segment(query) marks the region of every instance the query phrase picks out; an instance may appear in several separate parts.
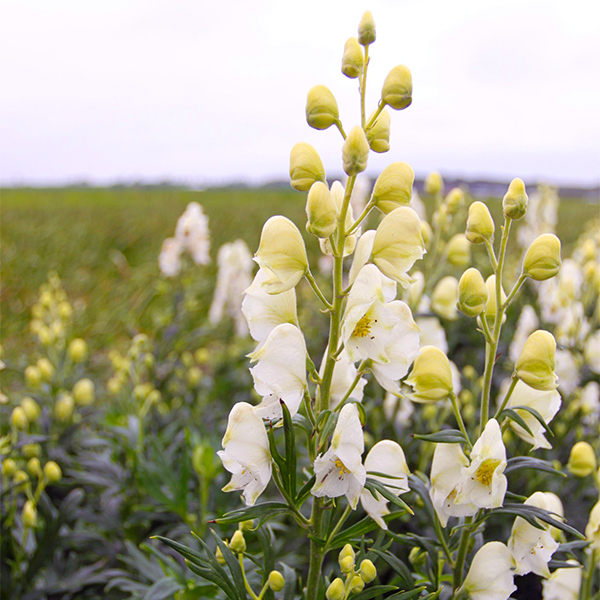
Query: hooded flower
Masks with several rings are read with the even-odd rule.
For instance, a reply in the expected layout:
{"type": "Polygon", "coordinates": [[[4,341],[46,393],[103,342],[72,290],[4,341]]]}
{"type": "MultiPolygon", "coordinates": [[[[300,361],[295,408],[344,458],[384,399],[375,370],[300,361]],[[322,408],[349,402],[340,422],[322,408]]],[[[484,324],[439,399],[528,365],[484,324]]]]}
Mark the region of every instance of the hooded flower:
{"type": "MultiPolygon", "coordinates": [[[[338,215],[341,211],[345,194],[345,188],[339,181],[335,181],[330,188],[331,195],[337,206],[338,215]]],[[[357,240],[357,234],[355,233],[346,237],[343,255],[346,256],[352,253],[355,248],[357,240]]],[[[354,222],[354,218],[352,205],[350,202],[346,213],[345,226],[345,230],[348,231],[354,222]]],[[[324,254],[329,255],[333,253],[329,240],[326,238],[319,240],[321,249],[324,254]]]]}
{"type": "Polygon", "coordinates": [[[600,499],[594,506],[591,511],[588,523],[585,529],[585,533],[587,540],[592,543],[590,547],[597,551],[600,551],[600,499]]]}
{"type": "MultiPolygon", "coordinates": [[[[523,575],[532,572],[543,577],[549,577],[548,562],[560,544],[553,539],[550,526],[538,520],[542,529],[535,527],[521,517],[516,517],[508,544],[517,566],[514,574],[523,575]]],[[[527,499],[524,504],[537,507],[549,512],[553,509],[550,502],[543,492],[536,492],[527,499]]]]}
{"type": "Polygon", "coordinates": [[[469,461],[459,444],[438,443],[435,449],[432,463],[430,479],[431,483],[430,496],[441,524],[445,528],[449,517],[456,517],[471,516],[477,513],[478,508],[474,504],[468,503],[460,504],[456,503],[457,488],[461,479],[462,469],[468,467],[469,461]]]}
{"type": "Polygon", "coordinates": [[[568,562],[575,566],[571,568],[560,568],[553,572],[548,579],[542,581],[543,590],[542,595],[543,600],[578,600],[581,586],[582,576],[582,571],[581,566],[576,561],[571,559],[568,562]]]}
{"type": "Polygon", "coordinates": [[[507,600],[517,588],[514,584],[514,575],[515,563],[510,551],[507,546],[497,541],[493,541],[482,546],[475,555],[463,584],[459,590],[467,593],[470,600],[507,600]]]}
{"type": "Polygon", "coordinates": [[[271,276],[265,270],[259,269],[251,285],[245,290],[241,308],[247,322],[252,338],[262,344],[276,326],[285,323],[289,323],[298,326],[295,290],[293,288],[279,294],[269,294],[264,286],[271,276]]]}
{"type": "MultiPolygon", "coordinates": [[[[388,440],[382,440],[373,446],[365,460],[364,466],[369,477],[384,484],[390,491],[398,496],[403,493],[409,491],[408,479],[409,471],[402,448],[395,442],[388,440]],[[385,477],[374,473],[386,474],[391,477],[385,477]]],[[[369,490],[363,489],[360,497],[362,506],[369,516],[383,529],[387,529],[387,525],[382,518],[390,512],[387,506],[387,500],[378,494],[375,498],[369,490]]]]}
{"type": "Polygon", "coordinates": [[[355,403],[344,405],[340,412],[330,447],[324,455],[319,455],[315,461],[314,466],[316,481],[311,491],[314,496],[321,497],[325,496],[333,498],[345,495],[352,509],[356,508],[360,495],[366,481],[366,470],[362,463],[361,457],[364,450],[364,438],[358,411],[355,403]]]}
{"type": "Polygon", "coordinates": [[[158,260],[160,269],[163,274],[168,277],[173,277],[180,273],[181,267],[181,253],[183,249],[180,241],[176,238],[166,238],[163,242],[158,260]]]}
{"type": "Polygon", "coordinates": [[[455,502],[459,504],[471,503],[480,508],[492,508],[502,506],[507,487],[507,479],[503,473],[506,466],[506,453],[499,424],[495,419],[489,419],[481,436],[474,445],[470,456],[471,462],[470,466],[461,468],[461,480],[458,487],[455,502]]]}
{"type": "Polygon", "coordinates": [[[533,446],[532,451],[542,447],[548,449],[552,447],[544,435],[545,430],[537,419],[528,411],[516,408],[520,406],[528,407],[538,411],[546,423],[550,423],[560,408],[562,402],[560,394],[555,390],[537,390],[519,380],[516,385],[508,404],[508,408],[513,408],[523,419],[533,433],[533,437],[522,427],[514,421],[510,420],[510,426],[520,438],[533,446]]]}
{"type": "Polygon", "coordinates": [[[272,473],[271,460],[268,437],[262,420],[254,414],[253,407],[249,404],[243,402],[235,404],[229,416],[227,429],[222,441],[223,450],[216,453],[221,459],[225,468],[232,474],[231,482],[222,489],[226,492],[243,490],[243,496],[247,506],[252,506],[268,484],[272,473]]]}
{"type": "Polygon", "coordinates": [[[202,206],[196,202],[190,202],[176,224],[175,238],[179,240],[183,250],[187,250],[191,255],[194,262],[199,265],[205,265],[210,263],[210,239],[208,225],[208,217],[204,214],[202,206]]]}
{"type": "Polygon", "coordinates": [[[285,401],[292,417],[296,414],[302,400],[306,386],[306,360],[307,352],[304,338],[300,330],[295,326],[288,323],[284,323],[274,328],[262,346],[250,355],[252,361],[258,361],[256,366],[250,369],[254,382],[255,389],[259,395],[263,396],[263,400],[255,409],[255,413],[259,416],[266,419],[275,419],[283,417],[279,400],[285,401]]]}
{"type": "MultiPolygon", "coordinates": [[[[357,375],[357,370],[353,363],[349,361],[345,348],[337,358],[334,368],[330,390],[330,409],[335,409],[346,395],[357,375]]],[[[358,383],[352,392],[349,397],[357,402],[361,402],[363,397],[363,390],[368,380],[360,378],[358,383]]],[[[326,363],[323,359],[320,375],[323,375],[326,363]]],[[[324,355],[327,356],[327,349],[324,355]]]]}

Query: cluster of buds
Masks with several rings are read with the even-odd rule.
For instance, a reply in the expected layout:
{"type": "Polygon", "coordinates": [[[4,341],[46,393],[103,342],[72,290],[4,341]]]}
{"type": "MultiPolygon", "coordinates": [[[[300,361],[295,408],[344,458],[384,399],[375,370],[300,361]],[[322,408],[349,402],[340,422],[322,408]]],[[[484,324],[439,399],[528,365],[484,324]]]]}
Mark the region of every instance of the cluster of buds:
{"type": "Polygon", "coordinates": [[[346,600],[352,594],[359,594],[364,589],[365,585],[371,583],[377,576],[377,571],[372,561],[368,559],[363,559],[357,569],[355,558],[355,552],[350,544],[346,544],[339,553],[338,560],[340,570],[345,579],[338,577],[331,582],[326,591],[326,596],[327,600],[346,600]]]}

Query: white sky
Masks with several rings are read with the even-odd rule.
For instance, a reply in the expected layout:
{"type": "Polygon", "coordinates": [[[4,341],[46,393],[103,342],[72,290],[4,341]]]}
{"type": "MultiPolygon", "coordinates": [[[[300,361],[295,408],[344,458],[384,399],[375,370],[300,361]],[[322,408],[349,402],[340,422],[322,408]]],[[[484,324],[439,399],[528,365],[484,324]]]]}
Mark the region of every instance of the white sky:
{"type": "Polygon", "coordinates": [[[392,116],[392,151],[370,159],[369,172],[376,174],[391,161],[407,160],[420,175],[436,169],[447,175],[538,178],[551,182],[597,184],[600,180],[600,6],[596,0],[220,0],[4,0],[0,13],[0,183],[60,183],[87,180],[93,182],[175,179],[201,184],[245,180],[254,183],[287,176],[289,152],[294,143],[305,140],[317,148],[329,173],[341,173],[341,138],[334,128],[321,133],[308,128],[304,118],[305,94],[313,84],[327,84],[337,97],[346,131],[358,118],[357,84],[339,72],[345,39],[355,34],[363,10],[371,9],[378,27],[369,73],[368,112],[375,108],[386,73],[397,64],[405,64],[413,71],[413,105],[392,116]]]}

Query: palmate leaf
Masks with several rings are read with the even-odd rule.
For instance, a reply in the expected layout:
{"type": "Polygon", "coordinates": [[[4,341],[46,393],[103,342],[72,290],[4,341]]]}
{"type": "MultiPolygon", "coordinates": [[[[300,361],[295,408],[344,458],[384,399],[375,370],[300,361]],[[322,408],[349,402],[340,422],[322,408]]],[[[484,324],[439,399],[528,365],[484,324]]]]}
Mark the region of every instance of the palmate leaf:
{"type": "Polygon", "coordinates": [[[424,441],[435,443],[466,443],[467,441],[464,435],[460,430],[452,429],[443,429],[443,430],[429,434],[412,434],[412,437],[424,441]]]}

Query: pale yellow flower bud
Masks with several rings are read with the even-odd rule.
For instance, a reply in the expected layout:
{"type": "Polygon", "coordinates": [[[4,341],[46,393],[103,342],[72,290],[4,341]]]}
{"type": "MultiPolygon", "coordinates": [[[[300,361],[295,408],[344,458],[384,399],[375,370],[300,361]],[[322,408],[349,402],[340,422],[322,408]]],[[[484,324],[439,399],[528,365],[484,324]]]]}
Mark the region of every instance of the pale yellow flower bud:
{"type": "Polygon", "coordinates": [[[336,578],[329,586],[326,591],[326,600],[343,600],[345,594],[344,581],[340,578],[336,578]]]}
{"type": "Polygon", "coordinates": [[[244,553],[246,550],[246,543],[242,531],[238,530],[234,534],[231,539],[229,546],[232,551],[236,553],[244,553]]]}
{"type": "Polygon", "coordinates": [[[595,453],[593,448],[588,442],[580,441],[575,444],[571,450],[569,461],[567,466],[570,472],[577,477],[581,478],[586,477],[595,471],[597,464],[595,453]]]}
{"type": "MultiPolygon", "coordinates": [[[[226,561],[224,557],[220,548],[221,547],[216,547],[215,557],[220,565],[225,565],[226,561]]],[[[227,541],[225,541],[226,546],[227,545],[227,541]]]]}
{"type": "Polygon", "coordinates": [[[537,281],[543,281],[552,278],[559,272],[561,265],[561,244],[559,238],[553,234],[546,233],[541,235],[532,242],[525,255],[523,267],[523,273],[527,276],[537,281]]]}
{"type": "Polygon", "coordinates": [[[424,242],[425,247],[429,247],[431,241],[433,236],[433,231],[431,227],[427,221],[423,220],[421,222],[421,232],[422,238],[424,242]]]}
{"type": "Polygon", "coordinates": [[[492,242],[494,237],[495,227],[492,217],[488,208],[483,202],[476,201],[471,204],[469,208],[465,235],[470,242],[476,244],[484,243],[485,240],[492,242]]]}
{"type": "Polygon", "coordinates": [[[25,444],[22,448],[23,455],[27,458],[38,457],[41,455],[41,448],[40,444],[25,444]]]}
{"type": "Polygon", "coordinates": [[[56,402],[54,409],[55,415],[58,420],[62,422],[68,422],[71,418],[73,414],[74,406],[74,401],[71,395],[67,394],[63,394],[56,402]]]}
{"type": "Polygon", "coordinates": [[[327,129],[339,119],[339,109],[335,98],[330,90],[325,85],[316,85],[309,90],[307,98],[306,109],[306,118],[309,126],[319,130],[327,129]]]}
{"type": "Polygon", "coordinates": [[[377,571],[375,566],[372,561],[368,559],[364,559],[360,565],[360,575],[363,580],[367,584],[371,582],[375,579],[377,575],[377,571]]]}
{"type": "Polygon", "coordinates": [[[380,210],[385,214],[389,213],[400,206],[409,206],[412,195],[412,190],[414,178],[414,171],[407,163],[401,162],[395,162],[386,167],[380,175],[377,180],[374,187],[372,199],[380,210]]]}
{"type": "MultiPolygon", "coordinates": [[[[486,281],[486,285],[488,294],[488,299],[486,304],[485,315],[486,319],[490,320],[494,320],[496,315],[497,310],[496,297],[496,279],[495,275],[491,275],[486,281]]],[[[501,289],[501,303],[504,303],[506,300],[506,295],[503,289],[501,289]]]]}
{"type": "Polygon", "coordinates": [[[344,142],[342,150],[343,166],[345,173],[350,176],[358,174],[366,169],[369,152],[369,145],[364,130],[359,126],[354,126],[344,142]]]}
{"type": "Polygon", "coordinates": [[[46,290],[40,295],[40,297],[39,301],[41,305],[47,308],[51,306],[54,302],[54,299],[52,294],[50,291],[46,290]]]}
{"type": "Polygon", "coordinates": [[[446,276],[437,283],[432,293],[431,300],[431,310],[443,318],[450,320],[456,319],[457,315],[458,287],[458,282],[456,278],[451,276],[446,276]]]}
{"type": "Polygon", "coordinates": [[[41,326],[36,332],[39,341],[43,346],[48,347],[53,343],[54,339],[51,330],[45,326],[41,326]]]}
{"type": "Polygon", "coordinates": [[[444,183],[442,178],[439,172],[431,172],[426,178],[424,182],[424,191],[428,194],[432,195],[436,195],[443,192],[444,188],[444,183]]]}
{"type": "Polygon", "coordinates": [[[58,340],[59,340],[64,337],[65,332],[64,329],[63,324],[58,321],[54,321],[51,325],[51,330],[53,339],[58,340]]]}
{"type": "Polygon", "coordinates": [[[488,289],[484,280],[480,272],[475,268],[469,268],[464,272],[459,281],[458,290],[458,301],[457,306],[459,310],[469,317],[475,317],[481,314],[486,307],[488,299],[488,289]]]}
{"type": "Polygon", "coordinates": [[[76,403],[81,406],[85,406],[91,404],[95,399],[95,387],[93,382],[87,377],[76,382],[73,388],[73,396],[76,403]]]}
{"type": "Polygon", "coordinates": [[[72,340],[68,347],[68,353],[70,357],[73,362],[78,363],[83,362],[86,358],[88,353],[88,349],[87,344],[82,338],[77,338],[72,340]]]}
{"type": "Polygon", "coordinates": [[[25,410],[20,406],[16,406],[13,410],[11,414],[11,423],[16,429],[21,430],[27,430],[29,423],[25,410]]]}
{"type": "Polygon", "coordinates": [[[37,511],[34,505],[31,500],[27,500],[23,506],[22,515],[23,526],[26,528],[35,528],[38,522],[37,511]]]}
{"type": "Polygon", "coordinates": [[[451,265],[460,267],[465,266],[471,262],[471,247],[470,243],[464,234],[459,233],[451,237],[447,244],[446,250],[446,254],[448,261],[451,265]]]}
{"type": "Polygon", "coordinates": [[[320,238],[327,238],[335,231],[338,213],[337,205],[327,185],[321,182],[315,182],[311,187],[307,197],[306,212],[308,220],[306,227],[308,232],[320,238]]]}
{"type": "Polygon", "coordinates": [[[73,312],[72,308],[68,301],[64,301],[59,304],[58,308],[58,312],[61,319],[68,321],[72,316],[73,312]]]}
{"type": "Polygon", "coordinates": [[[342,73],[352,79],[356,78],[361,74],[364,67],[364,58],[362,50],[357,39],[352,37],[347,40],[345,46],[342,61],[342,73]]]}
{"type": "Polygon", "coordinates": [[[40,371],[41,377],[43,381],[50,382],[53,378],[55,373],[55,369],[53,365],[50,360],[44,357],[38,360],[37,366],[40,371]]]}
{"type": "Polygon", "coordinates": [[[17,486],[18,486],[25,483],[29,481],[29,477],[27,473],[24,471],[20,469],[18,469],[14,474],[13,479],[13,483],[17,486]]]}
{"type": "Polygon", "coordinates": [[[342,549],[339,554],[338,556],[338,560],[341,566],[342,561],[347,557],[351,557],[354,564],[355,557],[355,553],[352,547],[348,542],[342,549]]]}
{"type": "Polygon", "coordinates": [[[445,201],[449,214],[456,214],[460,209],[465,199],[464,192],[459,188],[453,188],[446,197],[445,201]]]}
{"type": "Polygon", "coordinates": [[[26,468],[28,472],[31,476],[38,477],[42,474],[42,469],[40,461],[37,457],[32,457],[34,458],[29,459],[27,463],[26,468]]]}
{"type": "Polygon", "coordinates": [[[527,339],[519,357],[516,362],[515,367],[516,375],[525,383],[531,387],[538,390],[552,390],[556,388],[558,379],[555,373],[555,362],[556,342],[553,335],[549,331],[539,330],[532,333],[527,339]]]}
{"type": "Polygon", "coordinates": [[[27,396],[22,398],[20,403],[26,415],[29,422],[33,423],[37,421],[41,413],[41,409],[37,402],[32,398],[27,396]]]}
{"type": "Polygon", "coordinates": [[[41,304],[37,303],[32,306],[31,312],[34,319],[40,320],[44,318],[46,311],[45,307],[41,304]]]}
{"type": "Polygon", "coordinates": [[[372,150],[377,153],[382,153],[387,152],[390,148],[389,140],[390,138],[391,118],[389,112],[384,108],[371,127],[366,131],[367,139],[371,149],[372,150]]]}
{"type": "Polygon", "coordinates": [[[282,591],[285,585],[285,580],[283,576],[279,571],[274,570],[270,572],[268,579],[268,583],[269,587],[272,591],[277,592],[282,591]]]}
{"type": "Polygon", "coordinates": [[[508,218],[516,220],[521,219],[525,214],[527,209],[528,199],[524,182],[519,178],[514,178],[510,184],[508,190],[503,199],[503,213],[508,218]]]}
{"type": "Polygon", "coordinates": [[[321,160],[316,150],[310,145],[306,143],[298,143],[292,148],[290,156],[290,172],[291,186],[298,191],[308,191],[315,181],[325,181],[325,171],[321,160]]]}
{"type": "Polygon", "coordinates": [[[198,385],[202,378],[202,372],[200,368],[196,366],[192,366],[187,372],[187,380],[190,386],[194,387],[198,385]]]}
{"type": "Polygon", "coordinates": [[[375,23],[371,11],[366,11],[361,19],[358,29],[358,40],[361,45],[366,46],[370,45],[375,41],[376,37],[376,32],[375,23]]]}
{"type": "Polygon", "coordinates": [[[12,477],[16,473],[17,469],[17,465],[15,461],[11,458],[7,458],[2,461],[2,468],[3,474],[7,477],[12,477]]]}
{"type": "Polygon", "coordinates": [[[276,294],[286,291],[296,286],[308,269],[308,262],[305,245],[299,230],[290,220],[282,216],[274,216],[267,220],[263,227],[258,250],[254,258],[261,268],[265,269],[273,277],[264,284],[269,293],[276,294]]]}
{"type": "Polygon", "coordinates": [[[453,392],[452,373],[448,358],[440,349],[434,346],[425,346],[420,349],[419,354],[415,360],[410,375],[406,381],[415,390],[410,399],[416,402],[425,403],[433,403],[447,399],[453,392]]]}
{"type": "Polygon", "coordinates": [[[354,558],[349,556],[347,556],[342,560],[340,562],[340,566],[341,572],[345,574],[349,573],[353,570],[354,566],[354,558]]]}
{"type": "Polygon", "coordinates": [[[359,576],[355,575],[352,579],[350,583],[350,589],[351,593],[357,594],[361,592],[364,588],[365,587],[365,583],[363,579],[359,576]]]}
{"type": "Polygon", "coordinates": [[[400,65],[393,68],[387,76],[384,82],[382,90],[382,102],[387,105],[396,110],[401,110],[407,108],[412,103],[412,79],[410,70],[405,65],[400,65]]]}
{"type": "Polygon", "coordinates": [[[48,483],[56,483],[61,480],[62,476],[62,471],[57,463],[53,461],[48,461],[44,466],[43,472],[48,483]]]}

